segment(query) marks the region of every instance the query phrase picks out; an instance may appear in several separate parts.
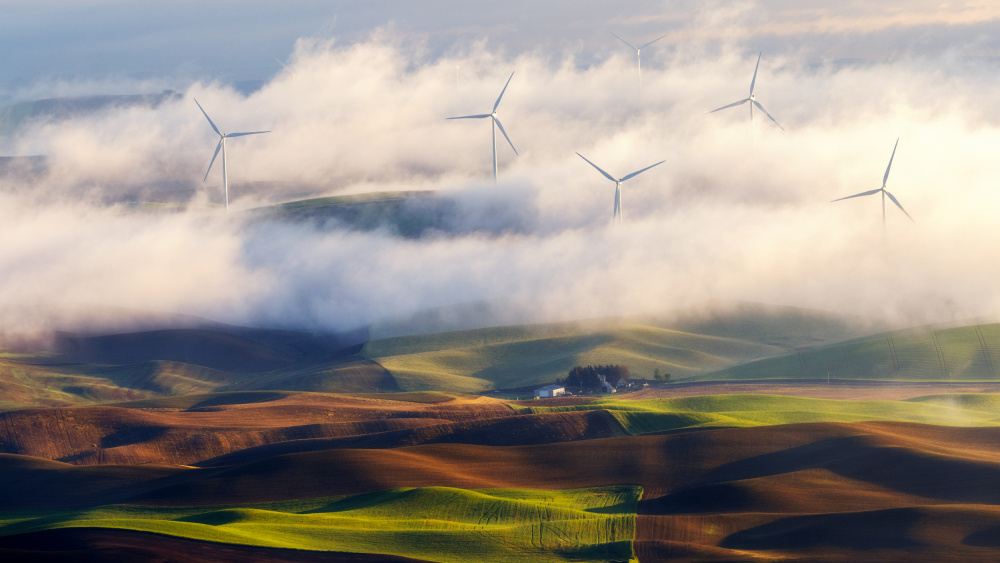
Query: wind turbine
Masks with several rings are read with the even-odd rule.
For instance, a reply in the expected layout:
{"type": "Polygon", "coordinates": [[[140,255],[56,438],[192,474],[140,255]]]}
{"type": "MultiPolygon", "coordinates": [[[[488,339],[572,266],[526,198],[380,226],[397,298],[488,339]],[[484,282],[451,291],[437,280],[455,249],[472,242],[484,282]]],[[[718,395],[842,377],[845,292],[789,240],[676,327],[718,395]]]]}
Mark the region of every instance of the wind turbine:
{"type": "Polygon", "coordinates": [[[755,82],[760,60],[763,51],[760,51],[750,87],[750,92],[748,98],[738,101],[708,112],[713,113],[725,109],[741,105],[750,101],[750,112],[752,131],[754,126],[754,113],[753,109],[755,105],[761,111],[784,132],[783,127],[776,121],[756,99],[754,93],[755,82]]]}
{"type": "Polygon", "coordinates": [[[613,221],[620,225],[622,224],[621,188],[623,182],[636,176],[645,171],[665,162],[665,160],[652,165],[635,172],[633,172],[617,180],[612,176],[592,162],[587,159],[577,152],[576,154],[596,169],[609,180],[616,183],[616,188],[614,204],[614,210],[613,221]]]}
{"type": "Polygon", "coordinates": [[[639,85],[639,93],[641,97],[641,50],[666,37],[667,33],[638,47],[633,45],[613,32],[609,32],[615,37],[623,43],[636,51],[637,59],[637,65],[639,85]]]}
{"type": "Polygon", "coordinates": [[[288,72],[293,78],[296,74],[296,73],[293,69],[276,57],[272,57],[278,64],[282,66],[284,70],[288,72]]]}
{"type": "Polygon", "coordinates": [[[491,118],[493,126],[492,131],[493,163],[493,173],[494,183],[497,183],[497,159],[496,136],[496,128],[498,127],[514,151],[516,155],[518,154],[497,116],[497,109],[513,75],[513,71],[496,101],[490,114],[482,114],[454,117],[446,118],[450,120],[455,119],[474,119],[491,118]]]}
{"type": "Polygon", "coordinates": [[[227,171],[226,140],[227,138],[267,133],[271,131],[244,132],[224,134],[220,131],[195,98],[196,104],[202,112],[215,132],[220,136],[220,140],[218,144],[203,181],[206,181],[213,164],[221,149],[223,158],[222,162],[223,170],[223,177],[225,197],[225,209],[228,214],[228,178],[227,171]]]}
{"type": "Polygon", "coordinates": [[[912,222],[916,223],[909,215],[894,196],[886,190],[886,185],[887,181],[898,143],[898,137],[883,178],[883,183],[881,188],[864,192],[850,196],[833,200],[833,202],[859,197],[872,195],[881,192],[882,196],[882,211],[883,233],[885,236],[885,201],[886,195],[912,222]]]}

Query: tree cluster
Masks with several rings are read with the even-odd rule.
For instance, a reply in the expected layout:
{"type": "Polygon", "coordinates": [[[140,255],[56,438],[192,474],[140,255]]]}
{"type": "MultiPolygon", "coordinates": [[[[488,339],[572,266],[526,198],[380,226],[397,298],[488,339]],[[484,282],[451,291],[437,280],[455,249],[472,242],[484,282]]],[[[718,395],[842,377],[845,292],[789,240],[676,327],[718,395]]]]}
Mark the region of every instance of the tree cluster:
{"type": "Polygon", "coordinates": [[[671,382],[671,374],[667,373],[666,374],[662,373],[658,367],[654,371],[654,379],[658,381],[671,382]]]}
{"type": "Polygon", "coordinates": [[[568,375],[564,381],[565,387],[575,388],[579,388],[585,391],[592,391],[599,390],[601,386],[601,376],[603,375],[606,381],[613,386],[616,385],[619,379],[629,381],[629,370],[627,366],[617,365],[592,365],[590,366],[575,366],[569,371],[568,375]]]}

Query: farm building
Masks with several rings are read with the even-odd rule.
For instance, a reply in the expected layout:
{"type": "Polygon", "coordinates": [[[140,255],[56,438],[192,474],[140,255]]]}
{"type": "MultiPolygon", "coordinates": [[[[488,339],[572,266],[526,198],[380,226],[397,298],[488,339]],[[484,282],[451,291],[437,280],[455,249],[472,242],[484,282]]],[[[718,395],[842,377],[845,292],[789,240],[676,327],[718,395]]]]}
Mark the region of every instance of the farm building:
{"type": "Polygon", "coordinates": [[[551,384],[535,390],[535,396],[538,397],[547,398],[560,396],[565,394],[565,389],[562,385],[551,384]]]}

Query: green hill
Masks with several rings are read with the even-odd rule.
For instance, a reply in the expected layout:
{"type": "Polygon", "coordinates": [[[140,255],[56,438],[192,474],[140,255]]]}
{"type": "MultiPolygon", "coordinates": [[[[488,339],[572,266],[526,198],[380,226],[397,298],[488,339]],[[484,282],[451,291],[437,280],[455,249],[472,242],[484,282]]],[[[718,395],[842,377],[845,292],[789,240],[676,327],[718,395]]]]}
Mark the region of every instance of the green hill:
{"type": "MultiPolygon", "coordinates": [[[[738,304],[688,315],[601,319],[577,322],[508,326],[380,338],[364,342],[365,333],[339,335],[209,325],[105,335],[58,335],[54,353],[0,356],[0,410],[28,406],[66,406],[213,392],[271,390],[352,393],[439,391],[471,393],[549,383],[579,364],[627,364],[634,378],[652,379],[654,370],[670,374],[675,381],[719,374],[742,365],[761,366],[761,360],[856,337],[866,332],[866,325],[807,310],[746,304],[738,304]]],[[[939,334],[940,340],[959,350],[948,334],[939,334]]],[[[898,338],[898,350],[908,350],[898,338]]]]}
{"type": "Polygon", "coordinates": [[[751,362],[695,377],[704,380],[815,379],[839,379],[893,381],[965,381],[969,382],[1000,381],[1000,324],[987,324],[938,329],[927,327],[883,334],[751,362]]]}
{"type": "Polygon", "coordinates": [[[550,382],[564,375],[575,365],[600,364],[627,364],[633,377],[652,379],[654,369],[671,374],[674,379],[690,378],[767,357],[786,354],[790,350],[859,336],[866,328],[825,314],[797,309],[744,304],[728,311],[689,317],[646,317],[630,319],[607,319],[582,322],[510,326],[396,337],[369,341],[362,350],[362,355],[378,363],[390,372],[403,390],[437,389],[464,392],[477,392],[495,388],[510,388],[550,382]]]}
{"type": "Polygon", "coordinates": [[[520,489],[468,490],[444,487],[399,489],[335,498],[303,500],[257,505],[185,508],[158,508],[129,505],[114,505],[67,513],[0,513],[0,536],[67,527],[100,527],[149,532],[213,542],[309,550],[398,555],[439,562],[490,561],[600,561],[632,559],[632,541],[635,536],[635,516],[642,489],[631,485],[590,489],[555,491],[520,489]]]}
{"type": "Polygon", "coordinates": [[[524,407],[524,412],[549,413],[601,409],[610,411],[627,431],[634,435],[691,428],[765,426],[817,422],[836,422],[843,423],[881,421],[904,422],[950,426],[1000,426],[1000,397],[993,394],[958,394],[929,396],[906,401],[863,401],[804,398],[775,395],[713,395],[667,399],[625,400],[616,398],[600,400],[585,404],[554,407],[524,407]]]}

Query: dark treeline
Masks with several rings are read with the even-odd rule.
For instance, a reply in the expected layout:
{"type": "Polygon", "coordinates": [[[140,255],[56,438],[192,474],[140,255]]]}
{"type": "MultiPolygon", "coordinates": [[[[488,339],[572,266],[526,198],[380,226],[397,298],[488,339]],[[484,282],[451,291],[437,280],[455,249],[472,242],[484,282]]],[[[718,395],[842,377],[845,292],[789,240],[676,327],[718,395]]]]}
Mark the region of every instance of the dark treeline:
{"type": "Polygon", "coordinates": [[[567,377],[563,383],[566,387],[575,388],[580,388],[587,391],[598,390],[601,386],[601,381],[600,376],[603,376],[610,385],[615,386],[620,379],[627,381],[629,380],[629,370],[627,366],[617,365],[598,365],[594,366],[575,366],[569,372],[567,377]]]}

